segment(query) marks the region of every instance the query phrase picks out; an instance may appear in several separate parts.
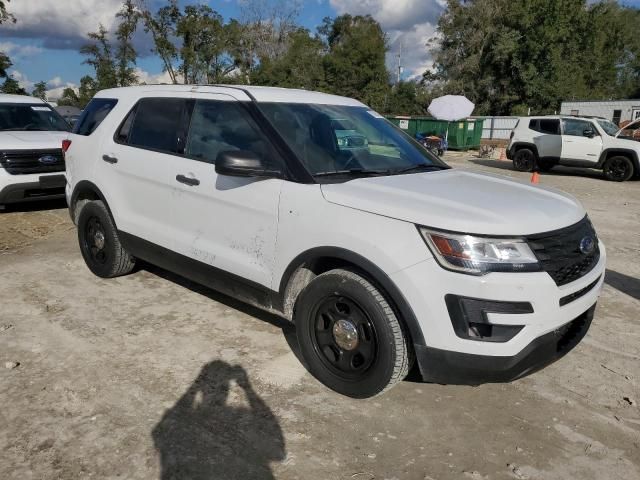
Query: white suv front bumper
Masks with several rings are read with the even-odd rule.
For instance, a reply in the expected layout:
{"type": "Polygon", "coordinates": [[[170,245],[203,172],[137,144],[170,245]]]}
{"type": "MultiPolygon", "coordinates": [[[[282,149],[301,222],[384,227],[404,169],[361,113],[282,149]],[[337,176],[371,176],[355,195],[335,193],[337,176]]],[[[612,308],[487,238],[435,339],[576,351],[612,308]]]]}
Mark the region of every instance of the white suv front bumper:
{"type": "Polygon", "coordinates": [[[441,383],[469,383],[474,384],[495,381],[508,381],[530,373],[561,357],[577,344],[588,328],[603,284],[606,261],[605,246],[600,242],[600,257],[594,268],[576,281],[559,287],[547,272],[517,273],[493,273],[483,276],[473,276],[443,270],[434,260],[427,260],[392,275],[392,279],[405,296],[422,328],[425,346],[415,345],[416,354],[424,379],[441,383]],[[489,325],[511,326],[519,331],[507,341],[485,338],[467,339],[457,335],[450,310],[445,301],[446,296],[516,305],[529,304],[533,313],[484,313],[489,325]]]}
{"type": "Polygon", "coordinates": [[[47,200],[64,198],[64,189],[66,185],[66,181],[64,172],[13,175],[8,173],[5,169],[0,168],[0,205],[22,202],[41,200],[47,200]]]}

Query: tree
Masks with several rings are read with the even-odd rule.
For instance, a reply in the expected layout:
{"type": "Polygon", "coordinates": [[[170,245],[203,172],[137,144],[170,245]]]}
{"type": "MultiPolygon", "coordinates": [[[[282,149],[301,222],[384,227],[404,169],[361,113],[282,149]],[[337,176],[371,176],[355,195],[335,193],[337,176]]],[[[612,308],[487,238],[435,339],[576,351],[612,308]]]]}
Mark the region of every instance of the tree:
{"type": "Polygon", "coordinates": [[[2,93],[9,94],[23,95],[27,95],[26,90],[20,86],[17,80],[15,80],[12,76],[8,76],[5,80],[0,90],[2,93]]]}
{"type": "Polygon", "coordinates": [[[8,12],[6,4],[10,2],[10,0],[0,0],[0,24],[7,22],[15,23],[16,21],[15,17],[10,13],[8,12]]]}
{"type": "Polygon", "coordinates": [[[80,107],[80,103],[77,95],[74,89],[70,87],[63,88],[62,96],[57,100],[58,105],[63,106],[71,106],[80,107]]]}
{"type": "Polygon", "coordinates": [[[289,47],[283,55],[274,59],[264,58],[251,76],[251,83],[292,88],[301,88],[309,90],[322,90],[326,88],[324,80],[323,59],[325,46],[321,39],[310,35],[308,30],[301,28],[289,35],[289,47]]]}
{"type": "Polygon", "coordinates": [[[328,51],[323,60],[325,78],[329,89],[334,93],[359,99],[378,110],[385,111],[388,100],[389,88],[389,74],[386,68],[385,59],[387,48],[386,37],[379,24],[370,16],[352,16],[347,14],[333,19],[326,18],[319,31],[326,39],[328,51]]]}
{"type": "Polygon", "coordinates": [[[83,63],[91,65],[95,71],[95,78],[98,90],[117,87],[118,83],[116,67],[112,52],[112,48],[107,36],[108,32],[102,24],[100,24],[97,32],[90,32],[88,36],[91,42],[81,47],[80,53],[88,58],[83,63]]]}
{"type": "MultiPolygon", "coordinates": [[[[0,78],[6,78],[8,69],[13,65],[8,55],[3,52],[0,52],[0,78]]],[[[0,0],[0,25],[8,21],[9,22],[15,23],[16,21],[15,17],[11,14],[8,11],[4,0],[0,0]]],[[[7,4],[10,0],[6,0],[7,4]]]]}
{"type": "Polygon", "coordinates": [[[46,91],[47,85],[45,81],[40,81],[35,84],[31,96],[39,98],[45,101],[47,100],[46,91]]]}
{"type": "Polygon", "coordinates": [[[120,10],[116,15],[120,22],[116,30],[116,38],[117,42],[114,57],[116,82],[118,86],[127,86],[136,84],[138,80],[134,68],[137,58],[137,53],[133,45],[132,40],[138,24],[140,13],[136,8],[133,0],[125,0],[120,10]]]}
{"type": "Polygon", "coordinates": [[[438,24],[439,42],[434,51],[435,68],[425,74],[425,81],[439,85],[445,93],[463,94],[476,103],[477,114],[526,114],[530,108],[532,113],[551,113],[558,109],[562,100],[576,98],[603,99],[628,95],[624,92],[633,90],[630,84],[637,83],[637,48],[629,45],[638,44],[637,31],[640,26],[638,14],[610,0],[595,3],[584,0],[530,0],[526,2],[515,2],[508,0],[448,0],[448,5],[438,24]]]}
{"type": "Polygon", "coordinates": [[[171,80],[174,84],[178,83],[177,73],[174,64],[178,56],[178,49],[172,40],[176,35],[176,25],[180,12],[177,0],[169,0],[169,5],[162,7],[154,14],[146,8],[142,10],[141,15],[146,32],[151,34],[154,43],[154,47],[153,51],[162,59],[164,71],[168,73],[171,80]]]}

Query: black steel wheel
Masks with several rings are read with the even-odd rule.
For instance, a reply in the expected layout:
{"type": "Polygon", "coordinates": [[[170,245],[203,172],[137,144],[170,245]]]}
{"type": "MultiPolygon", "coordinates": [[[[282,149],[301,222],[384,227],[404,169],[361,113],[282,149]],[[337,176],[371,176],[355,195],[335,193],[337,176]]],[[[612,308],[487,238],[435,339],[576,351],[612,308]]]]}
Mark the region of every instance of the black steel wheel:
{"type": "Polygon", "coordinates": [[[514,168],[519,171],[524,172],[531,172],[536,164],[536,159],[535,155],[533,151],[527,148],[522,148],[517,151],[514,156],[513,161],[514,168]]]}
{"type": "Polygon", "coordinates": [[[110,278],[127,274],[132,271],[135,265],[135,260],[120,244],[116,229],[109,212],[102,201],[90,201],[82,205],[78,215],[77,227],[79,244],[82,255],[89,269],[96,275],[103,278],[110,278]]]}
{"type": "Polygon", "coordinates": [[[351,299],[341,296],[329,296],[317,303],[313,312],[314,322],[309,322],[316,352],[327,368],[331,370],[337,375],[347,378],[357,378],[373,364],[377,353],[377,340],[375,327],[365,311],[351,299]]]}
{"type": "Polygon", "coordinates": [[[358,273],[350,270],[336,269],[318,276],[300,293],[295,305],[294,316],[301,353],[310,372],[321,382],[338,393],[355,398],[366,398],[382,393],[404,378],[409,371],[411,355],[409,343],[400,322],[382,293],[368,280],[358,273]]]}
{"type": "Polygon", "coordinates": [[[628,157],[620,156],[616,156],[610,158],[605,161],[603,169],[605,177],[607,180],[619,182],[627,181],[633,176],[634,170],[632,161],[628,157]]]}

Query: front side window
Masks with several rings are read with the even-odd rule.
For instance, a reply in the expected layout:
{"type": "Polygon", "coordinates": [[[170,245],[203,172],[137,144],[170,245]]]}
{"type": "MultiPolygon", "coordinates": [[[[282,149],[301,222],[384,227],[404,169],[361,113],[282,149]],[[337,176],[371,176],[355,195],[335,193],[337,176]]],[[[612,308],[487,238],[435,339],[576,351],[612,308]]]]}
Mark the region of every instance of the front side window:
{"type": "Polygon", "coordinates": [[[36,103],[32,104],[28,103],[0,103],[0,131],[69,131],[70,127],[68,123],[54,110],[49,105],[42,103],[36,103]]]}
{"type": "Polygon", "coordinates": [[[73,133],[86,136],[90,135],[103,121],[117,103],[117,99],[93,98],[85,108],[74,127],[73,133]]]}
{"type": "Polygon", "coordinates": [[[584,136],[584,132],[587,130],[592,130],[595,134],[595,130],[591,123],[583,120],[571,119],[563,119],[563,134],[571,136],[584,136]]]}
{"type": "Polygon", "coordinates": [[[259,105],[262,111],[312,175],[317,176],[369,173],[374,174],[394,174],[407,173],[413,170],[435,170],[449,168],[442,161],[429,153],[411,138],[378,114],[364,107],[294,103],[266,103],[259,105]]]}
{"type": "Polygon", "coordinates": [[[188,157],[199,160],[214,163],[221,152],[239,150],[250,151],[256,154],[266,161],[273,160],[273,153],[268,143],[261,134],[245,110],[237,102],[229,101],[219,101],[197,100],[193,110],[185,152],[188,157]]]}
{"type": "MultiPolygon", "coordinates": [[[[145,98],[138,102],[127,137],[127,143],[132,146],[170,153],[179,153],[181,149],[181,141],[184,122],[184,112],[188,100],[176,98],[145,98]]],[[[122,138],[122,127],[129,128],[127,124],[128,117],[117,135],[117,139],[122,138]]]]}

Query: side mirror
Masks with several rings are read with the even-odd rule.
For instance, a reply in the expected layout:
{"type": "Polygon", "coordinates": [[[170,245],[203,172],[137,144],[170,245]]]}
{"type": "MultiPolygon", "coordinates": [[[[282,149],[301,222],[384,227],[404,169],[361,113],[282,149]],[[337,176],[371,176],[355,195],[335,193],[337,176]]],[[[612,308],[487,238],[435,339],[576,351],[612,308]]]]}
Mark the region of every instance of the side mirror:
{"type": "Polygon", "coordinates": [[[222,175],[240,177],[247,177],[276,178],[282,175],[281,171],[266,165],[263,159],[258,155],[251,151],[238,150],[234,151],[224,151],[219,153],[216,159],[215,170],[217,174],[222,175]]]}
{"type": "Polygon", "coordinates": [[[583,136],[590,138],[592,138],[595,136],[595,132],[591,129],[588,128],[583,131],[583,136]]]}

